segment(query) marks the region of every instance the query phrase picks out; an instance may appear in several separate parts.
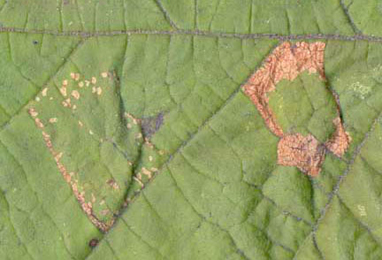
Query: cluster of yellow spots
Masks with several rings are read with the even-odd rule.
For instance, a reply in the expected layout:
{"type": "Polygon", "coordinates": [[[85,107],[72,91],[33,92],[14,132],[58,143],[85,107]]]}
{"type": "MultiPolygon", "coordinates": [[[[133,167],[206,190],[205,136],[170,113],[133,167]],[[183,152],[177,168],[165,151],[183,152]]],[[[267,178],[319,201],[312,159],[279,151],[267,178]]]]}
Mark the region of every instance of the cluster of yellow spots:
{"type": "MultiPolygon", "coordinates": [[[[54,149],[51,139],[50,135],[44,131],[45,127],[38,116],[38,113],[35,108],[29,108],[28,112],[34,120],[36,125],[41,131],[46,146],[53,157],[56,163],[58,169],[61,174],[65,180],[71,187],[72,191],[80,205],[82,209],[86,214],[91,222],[97,227],[101,230],[105,231],[109,230],[113,223],[114,223],[114,219],[107,223],[100,221],[93,213],[92,202],[86,202],[85,197],[85,192],[79,190],[82,189],[78,184],[78,180],[73,178],[75,173],[71,172],[69,173],[65,166],[61,161],[62,156],[63,158],[63,153],[58,151],[54,149]]],[[[52,118],[48,121],[56,121],[56,118],[52,118]]],[[[95,201],[95,197],[93,196],[91,201],[95,201]]]]}

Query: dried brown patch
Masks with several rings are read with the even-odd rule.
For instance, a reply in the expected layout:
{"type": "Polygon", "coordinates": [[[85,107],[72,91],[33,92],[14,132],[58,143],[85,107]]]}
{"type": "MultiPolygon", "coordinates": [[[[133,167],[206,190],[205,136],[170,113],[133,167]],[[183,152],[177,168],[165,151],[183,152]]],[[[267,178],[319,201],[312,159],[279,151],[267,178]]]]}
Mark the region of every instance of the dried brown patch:
{"type": "Polygon", "coordinates": [[[298,133],[291,135],[286,135],[282,137],[278,144],[278,163],[281,165],[290,166],[294,166],[298,167],[301,171],[305,172],[312,176],[316,176],[319,174],[320,170],[324,157],[324,148],[322,144],[320,144],[318,140],[311,135],[305,137],[298,133]]]}
{"type": "MultiPolygon", "coordinates": [[[[273,51],[268,57],[262,67],[254,73],[243,87],[244,93],[248,96],[255,105],[270,131],[281,139],[278,145],[278,163],[282,165],[291,166],[295,166],[304,172],[310,175],[315,176],[319,174],[324,157],[324,147],[337,156],[342,156],[347,149],[351,140],[350,136],[346,133],[338,112],[338,116],[333,122],[336,127],[336,131],[333,135],[325,144],[320,144],[311,134],[305,137],[300,134],[285,135],[281,127],[277,122],[273,112],[269,106],[269,100],[268,93],[274,91],[277,83],[283,80],[293,81],[301,73],[307,71],[310,73],[318,73],[321,79],[325,81],[324,64],[324,55],[325,43],[321,42],[309,43],[303,42],[299,42],[293,45],[288,42],[284,42],[273,51]]],[[[338,108],[339,107],[338,100],[336,100],[338,108]]]]}
{"type": "Polygon", "coordinates": [[[325,144],[325,145],[329,151],[330,151],[337,156],[340,157],[343,155],[348,148],[351,141],[351,139],[350,135],[346,132],[339,116],[333,120],[334,125],[336,126],[336,130],[334,134],[332,136],[325,144]]]}

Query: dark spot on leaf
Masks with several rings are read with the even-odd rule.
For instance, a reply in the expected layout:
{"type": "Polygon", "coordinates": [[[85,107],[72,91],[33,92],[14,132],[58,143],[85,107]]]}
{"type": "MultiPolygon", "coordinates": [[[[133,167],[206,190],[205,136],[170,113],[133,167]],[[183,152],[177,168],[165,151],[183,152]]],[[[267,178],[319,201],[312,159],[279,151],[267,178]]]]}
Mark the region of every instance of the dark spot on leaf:
{"type": "Polygon", "coordinates": [[[37,40],[33,40],[33,44],[36,45],[38,44],[38,41],[37,40]]]}
{"type": "Polygon", "coordinates": [[[90,246],[88,247],[94,248],[98,245],[99,241],[98,239],[94,238],[90,240],[88,245],[90,246]]]}
{"type": "Polygon", "coordinates": [[[141,125],[144,136],[149,138],[158,131],[163,123],[164,119],[164,113],[162,112],[155,117],[142,118],[142,123],[141,125]]]}

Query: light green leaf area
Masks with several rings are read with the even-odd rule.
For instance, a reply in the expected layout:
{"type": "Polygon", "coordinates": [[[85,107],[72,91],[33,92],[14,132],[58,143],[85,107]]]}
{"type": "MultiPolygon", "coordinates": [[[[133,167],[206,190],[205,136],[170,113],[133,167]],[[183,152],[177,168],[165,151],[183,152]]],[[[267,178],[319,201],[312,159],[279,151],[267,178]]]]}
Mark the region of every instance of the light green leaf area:
{"type": "Polygon", "coordinates": [[[316,137],[319,141],[323,143],[328,140],[335,130],[335,126],[332,121],[337,117],[337,109],[334,97],[324,82],[319,78],[318,74],[310,75],[305,72],[292,81],[284,80],[276,85],[276,90],[269,95],[269,105],[275,115],[276,121],[282,128],[284,132],[289,134],[300,133],[306,136],[309,133],[316,137]]]}
{"type": "Polygon", "coordinates": [[[0,1],[0,260],[27,259],[262,259],[382,259],[381,178],[382,112],[382,51],[378,35],[378,1],[365,4],[360,1],[212,1],[161,0],[123,1],[0,1]],[[339,100],[341,117],[352,140],[343,159],[327,152],[319,177],[309,177],[296,168],[277,164],[277,147],[279,139],[267,127],[252,101],[243,92],[241,87],[280,42],[281,36],[288,36],[293,41],[325,41],[325,82],[315,74],[302,73],[293,81],[281,81],[269,95],[271,109],[285,132],[311,134],[323,143],[334,133],[333,119],[337,116],[335,97],[339,100]],[[94,220],[111,228],[106,233],[95,226],[94,220]],[[91,240],[99,242],[96,248],[89,246],[91,240]],[[366,35],[352,37],[361,31],[366,35]]]}

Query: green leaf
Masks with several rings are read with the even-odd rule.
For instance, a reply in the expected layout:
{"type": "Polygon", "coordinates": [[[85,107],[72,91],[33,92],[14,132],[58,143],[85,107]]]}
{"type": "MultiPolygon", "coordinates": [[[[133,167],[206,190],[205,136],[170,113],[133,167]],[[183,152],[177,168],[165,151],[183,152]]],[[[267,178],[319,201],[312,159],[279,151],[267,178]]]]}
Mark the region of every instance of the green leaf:
{"type": "MultiPolygon", "coordinates": [[[[381,185],[382,105],[382,54],[380,32],[380,5],[378,1],[294,1],[184,0],[42,1],[0,0],[0,259],[345,259],[382,259],[381,185]],[[284,41],[290,41],[292,57],[297,57],[299,42],[325,44],[322,73],[314,67],[278,81],[272,73],[267,79],[275,86],[259,103],[269,108],[283,135],[275,133],[258,105],[245,89],[258,72],[265,68],[284,41]],[[319,175],[313,177],[303,172],[305,168],[282,164],[280,142],[284,137],[298,135],[316,141],[323,154],[319,175]],[[339,129],[332,121],[339,117],[342,125],[352,141],[343,156],[332,152],[328,143],[339,129]]],[[[291,64],[281,63],[280,68],[291,75],[291,64]]],[[[300,149],[301,145],[293,143],[286,147],[300,149]]]]}

